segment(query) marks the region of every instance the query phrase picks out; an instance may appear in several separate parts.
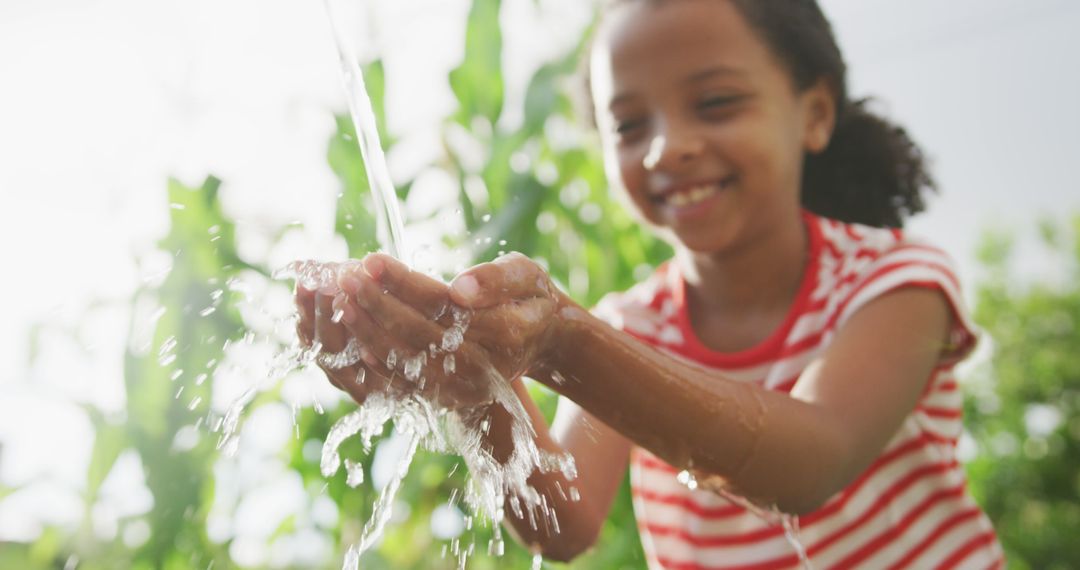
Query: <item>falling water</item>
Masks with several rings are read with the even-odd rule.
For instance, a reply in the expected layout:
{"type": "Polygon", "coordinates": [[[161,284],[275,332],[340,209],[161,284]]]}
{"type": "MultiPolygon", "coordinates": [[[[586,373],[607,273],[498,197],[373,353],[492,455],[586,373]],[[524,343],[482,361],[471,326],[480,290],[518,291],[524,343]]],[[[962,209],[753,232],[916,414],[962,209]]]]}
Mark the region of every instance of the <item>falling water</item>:
{"type": "Polygon", "coordinates": [[[343,87],[346,93],[351,117],[358,136],[358,142],[375,204],[379,241],[389,254],[400,259],[406,254],[404,228],[397,199],[379,136],[372,104],[365,85],[362,69],[355,55],[355,50],[351,49],[338,27],[330,0],[323,0],[338,56],[343,87]]]}
{"type": "MultiPolygon", "coordinates": [[[[813,566],[809,558],[806,550],[800,539],[798,517],[781,511],[775,506],[763,507],[750,500],[731,492],[724,487],[708,485],[709,491],[717,493],[729,501],[741,507],[768,524],[783,528],[785,538],[796,554],[803,570],[813,570],[813,566]]],[[[692,491],[700,488],[697,479],[692,471],[688,469],[678,473],[676,480],[692,491]]]]}

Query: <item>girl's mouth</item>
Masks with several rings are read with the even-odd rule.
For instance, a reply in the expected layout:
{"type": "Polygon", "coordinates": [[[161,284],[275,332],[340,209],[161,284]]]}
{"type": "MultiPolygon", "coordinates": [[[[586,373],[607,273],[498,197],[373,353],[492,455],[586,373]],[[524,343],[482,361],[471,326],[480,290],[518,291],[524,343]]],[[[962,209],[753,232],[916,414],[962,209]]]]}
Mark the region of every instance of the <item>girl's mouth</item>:
{"type": "Polygon", "coordinates": [[[661,194],[652,197],[652,201],[671,213],[673,217],[681,220],[695,217],[705,211],[709,203],[723,191],[732,188],[736,176],[730,176],[723,179],[705,182],[696,182],[679,185],[661,194]]]}

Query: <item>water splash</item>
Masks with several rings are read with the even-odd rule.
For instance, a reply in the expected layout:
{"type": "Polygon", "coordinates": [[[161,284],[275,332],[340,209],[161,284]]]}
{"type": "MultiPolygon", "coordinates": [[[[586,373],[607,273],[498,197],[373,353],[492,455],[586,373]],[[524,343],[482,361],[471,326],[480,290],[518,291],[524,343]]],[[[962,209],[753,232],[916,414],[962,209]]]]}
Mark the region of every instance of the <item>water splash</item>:
{"type": "MultiPolygon", "coordinates": [[[[324,476],[333,477],[343,464],[338,448],[349,438],[359,437],[366,453],[371,451],[373,439],[384,433],[386,424],[392,421],[397,431],[408,436],[409,449],[387,487],[379,494],[372,517],[366,523],[360,540],[349,548],[344,568],[355,569],[363,553],[376,545],[390,519],[395,496],[417,448],[461,456],[470,470],[462,497],[474,516],[482,516],[497,528],[504,518],[503,506],[509,498],[515,513],[524,513],[536,528],[542,525],[556,534],[560,526],[549,503],[527,482],[533,472],[561,472],[569,480],[576,478],[576,467],[571,456],[551,454],[538,448],[527,412],[509,384],[483,356],[471,359],[480,376],[472,381],[486,388],[485,404],[465,409],[449,409],[439,403],[434,392],[422,389],[426,371],[431,367],[451,376],[456,373],[455,353],[463,345],[471,315],[466,309],[452,307],[452,321],[439,341],[415,353],[389,351],[384,362],[392,379],[389,391],[371,393],[356,410],[339,419],[332,427],[323,446],[320,469],[324,476]],[[483,445],[491,422],[487,418],[492,403],[502,406],[511,416],[511,435],[514,445],[510,458],[500,464],[483,445]]],[[[327,369],[344,368],[359,363],[362,347],[353,338],[340,353],[325,353],[317,342],[307,349],[295,344],[280,355],[273,373],[282,377],[291,370],[316,363],[327,369]]],[[[298,261],[275,275],[292,277],[298,283],[315,288],[336,281],[337,272],[348,266],[298,261]]],[[[240,412],[253,396],[245,396],[226,414],[222,446],[234,450],[236,422],[240,412]]],[[[364,478],[360,463],[345,459],[348,485],[360,484],[364,478]]],[[[458,546],[452,552],[462,568],[476,545],[458,546]]],[[[488,544],[488,552],[501,553],[505,549],[500,535],[488,544]]],[[[363,382],[365,368],[360,366],[356,381],[363,382]]]]}

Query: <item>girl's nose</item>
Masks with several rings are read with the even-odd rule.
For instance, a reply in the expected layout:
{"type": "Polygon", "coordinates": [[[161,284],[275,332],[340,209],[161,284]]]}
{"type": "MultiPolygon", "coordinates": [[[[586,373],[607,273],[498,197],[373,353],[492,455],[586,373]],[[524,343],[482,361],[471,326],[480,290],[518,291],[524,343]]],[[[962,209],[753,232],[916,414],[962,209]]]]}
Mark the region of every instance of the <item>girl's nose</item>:
{"type": "Polygon", "coordinates": [[[702,154],[705,145],[702,139],[691,132],[684,131],[675,133],[673,129],[668,129],[664,132],[659,133],[652,139],[647,153],[643,160],[643,166],[649,171],[677,171],[696,160],[702,154]]]}

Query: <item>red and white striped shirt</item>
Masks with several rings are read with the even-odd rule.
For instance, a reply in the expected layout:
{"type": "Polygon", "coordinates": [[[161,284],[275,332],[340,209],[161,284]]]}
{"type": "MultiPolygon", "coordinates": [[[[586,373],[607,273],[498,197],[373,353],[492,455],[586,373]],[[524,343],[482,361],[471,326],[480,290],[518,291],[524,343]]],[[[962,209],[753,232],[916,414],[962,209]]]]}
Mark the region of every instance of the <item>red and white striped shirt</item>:
{"type": "MultiPolygon", "coordinates": [[[[712,368],[727,377],[788,393],[807,365],[827,349],[835,332],[863,305],[889,291],[904,287],[928,287],[943,292],[954,312],[951,349],[934,370],[921,399],[873,464],[846,488],[831,498],[817,511],[799,518],[800,538],[815,568],[989,568],[1003,565],[1003,556],[990,522],[967,493],[964,470],[957,460],[956,444],[961,434],[962,397],[952,369],[975,345],[975,329],[965,308],[951,262],[941,250],[909,239],[901,231],[846,224],[805,213],[804,218],[810,238],[811,256],[800,291],[785,321],[768,339],[748,350],[732,354],[714,352],[700,343],[690,327],[685,300],[685,285],[675,263],[665,264],[644,282],[626,292],[605,297],[594,312],[615,326],[649,343],[712,368]]],[[[640,447],[632,452],[631,475],[635,512],[650,567],[670,569],[776,569],[799,568],[798,558],[780,526],[771,524],[711,491],[689,489],[676,479],[679,471],[640,447]]]]}

